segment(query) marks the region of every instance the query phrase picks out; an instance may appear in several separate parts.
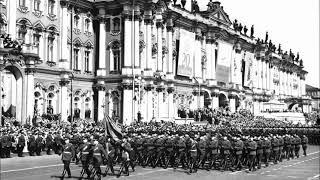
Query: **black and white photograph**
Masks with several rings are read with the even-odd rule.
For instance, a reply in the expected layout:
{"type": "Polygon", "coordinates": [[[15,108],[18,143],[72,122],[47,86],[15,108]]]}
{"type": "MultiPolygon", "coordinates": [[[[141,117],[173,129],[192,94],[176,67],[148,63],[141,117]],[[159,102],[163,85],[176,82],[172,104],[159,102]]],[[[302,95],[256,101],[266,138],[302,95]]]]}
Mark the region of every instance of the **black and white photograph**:
{"type": "Polygon", "coordinates": [[[0,0],[0,180],[7,180],[180,180],[320,180],[320,0],[0,0]]]}

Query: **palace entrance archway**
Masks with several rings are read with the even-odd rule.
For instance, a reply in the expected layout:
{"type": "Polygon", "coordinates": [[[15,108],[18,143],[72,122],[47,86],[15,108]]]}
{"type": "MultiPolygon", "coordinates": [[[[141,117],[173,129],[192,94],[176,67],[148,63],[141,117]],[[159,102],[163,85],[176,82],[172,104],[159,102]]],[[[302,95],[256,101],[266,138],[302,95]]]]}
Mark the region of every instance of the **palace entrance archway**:
{"type": "Polygon", "coordinates": [[[22,114],[23,94],[23,84],[24,80],[23,75],[20,69],[13,65],[9,65],[11,66],[6,66],[3,70],[1,74],[1,78],[2,98],[2,112],[4,117],[10,118],[14,118],[20,122],[21,122],[22,118],[22,114]]]}

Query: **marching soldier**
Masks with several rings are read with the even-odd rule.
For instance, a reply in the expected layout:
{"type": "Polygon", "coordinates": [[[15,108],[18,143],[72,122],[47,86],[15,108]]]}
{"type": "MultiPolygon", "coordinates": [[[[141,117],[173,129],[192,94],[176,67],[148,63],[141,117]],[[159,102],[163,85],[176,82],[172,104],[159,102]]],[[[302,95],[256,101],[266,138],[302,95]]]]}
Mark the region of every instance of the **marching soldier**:
{"type": "Polygon", "coordinates": [[[235,163],[235,169],[237,169],[241,170],[242,168],[242,164],[241,159],[244,146],[244,144],[242,140],[241,141],[240,137],[237,137],[235,140],[234,146],[235,152],[235,158],[236,156],[235,163]]]}
{"type": "Polygon", "coordinates": [[[53,138],[51,130],[47,135],[45,139],[47,140],[45,140],[46,144],[45,145],[47,149],[46,151],[47,155],[51,155],[51,151],[53,148],[53,138]]]}
{"type": "Polygon", "coordinates": [[[290,137],[287,133],[287,136],[286,134],[284,139],[285,147],[284,145],[285,152],[285,157],[288,161],[290,159],[290,155],[291,145],[290,137]]]}
{"type": "Polygon", "coordinates": [[[65,144],[63,148],[62,156],[62,160],[64,164],[64,169],[62,175],[63,178],[67,172],[68,175],[68,179],[69,178],[71,177],[70,164],[72,159],[75,155],[75,151],[73,146],[69,141],[69,139],[66,139],[65,142],[65,144]]]}
{"type": "Polygon", "coordinates": [[[94,146],[92,147],[93,149],[93,165],[95,169],[96,173],[96,174],[98,177],[98,179],[101,179],[101,169],[100,167],[103,162],[103,158],[107,158],[107,154],[102,145],[98,142],[97,138],[95,138],[94,141],[94,146]]]}
{"type": "Polygon", "coordinates": [[[278,159],[278,153],[279,151],[278,140],[276,136],[272,136],[271,140],[272,150],[274,160],[274,164],[277,164],[278,162],[277,163],[278,159]]]}
{"type": "Polygon", "coordinates": [[[82,166],[84,173],[86,173],[88,178],[90,177],[91,173],[88,168],[89,166],[89,160],[92,158],[91,145],[88,141],[87,138],[84,138],[83,140],[83,144],[81,145],[79,149],[80,149],[80,157],[82,166]]]}
{"type": "Polygon", "coordinates": [[[230,158],[231,142],[227,139],[226,135],[222,140],[221,142],[221,146],[220,153],[222,156],[222,170],[227,170],[231,167],[229,167],[230,158]]]}
{"type": "Polygon", "coordinates": [[[212,169],[212,166],[215,170],[216,168],[216,160],[218,156],[218,148],[219,146],[218,141],[216,137],[212,137],[211,140],[210,142],[209,140],[209,146],[208,144],[210,151],[210,160],[209,169],[212,169]]]}
{"type": "Polygon", "coordinates": [[[295,152],[295,155],[298,159],[299,157],[299,153],[300,149],[301,141],[300,137],[297,135],[295,135],[295,150],[294,148],[295,152]]]}
{"type": "Polygon", "coordinates": [[[30,156],[34,156],[34,152],[36,151],[36,140],[34,135],[30,132],[29,135],[28,140],[28,144],[27,142],[29,154],[30,156]]]}
{"type": "Polygon", "coordinates": [[[253,170],[254,171],[256,170],[255,166],[256,152],[257,148],[257,144],[254,140],[253,137],[251,137],[249,143],[248,143],[249,159],[249,171],[253,170]]]}
{"type": "Polygon", "coordinates": [[[257,142],[256,140],[257,144],[257,168],[260,169],[261,169],[261,164],[263,156],[263,151],[265,147],[263,146],[265,145],[263,139],[262,141],[261,137],[258,137],[257,142]]]}
{"type": "Polygon", "coordinates": [[[269,161],[271,150],[271,142],[268,138],[267,136],[264,140],[264,149],[265,163],[267,168],[269,165],[269,161]]]}
{"type": "Polygon", "coordinates": [[[301,140],[302,147],[303,151],[303,155],[306,156],[307,156],[307,152],[306,154],[307,149],[308,139],[306,135],[303,135],[302,139],[301,140]]]}
{"type": "Polygon", "coordinates": [[[41,133],[39,131],[35,141],[36,143],[36,154],[37,156],[41,156],[41,152],[43,148],[43,141],[44,141],[41,133]]]}
{"type": "Polygon", "coordinates": [[[23,150],[25,146],[25,137],[23,133],[21,132],[19,132],[19,134],[17,146],[17,152],[19,157],[23,157],[23,150]]]}
{"type": "Polygon", "coordinates": [[[278,156],[279,154],[278,159],[281,163],[282,162],[283,156],[283,152],[284,142],[284,138],[281,136],[279,136],[278,139],[279,151],[278,156]]]}

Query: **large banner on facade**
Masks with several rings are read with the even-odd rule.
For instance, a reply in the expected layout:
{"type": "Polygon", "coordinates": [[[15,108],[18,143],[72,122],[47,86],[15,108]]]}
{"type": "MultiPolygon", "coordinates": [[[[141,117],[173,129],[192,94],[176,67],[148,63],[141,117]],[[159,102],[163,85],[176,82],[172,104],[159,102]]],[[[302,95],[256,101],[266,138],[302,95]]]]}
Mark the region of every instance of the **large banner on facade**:
{"type": "Polygon", "coordinates": [[[180,29],[180,38],[179,51],[179,55],[177,71],[177,75],[186,76],[191,78],[193,74],[194,60],[194,48],[191,48],[194,46],[195,42],[195,33],[193,33],[183,29],[180,29]]]}
{"type": "Polygon", "coordinates": [[[253,85],[254,71],[253,73],[254,63],[253,65],[254,59],[254,54],[250,53],[246,53],[245,58],[245,67],[244,82],[244,86],[249,87],[250,87],[253,85]]]}
{"type": "Polygon", "coordinates": [[[229,78],[231,61],[232,57],[232,50],[233,48],[231,44],[228,44],[224,42],[221,41],[219,42],[218,57],[216,69],[216,77],[217,81],[228,83],[229,83],[229,78]]]}

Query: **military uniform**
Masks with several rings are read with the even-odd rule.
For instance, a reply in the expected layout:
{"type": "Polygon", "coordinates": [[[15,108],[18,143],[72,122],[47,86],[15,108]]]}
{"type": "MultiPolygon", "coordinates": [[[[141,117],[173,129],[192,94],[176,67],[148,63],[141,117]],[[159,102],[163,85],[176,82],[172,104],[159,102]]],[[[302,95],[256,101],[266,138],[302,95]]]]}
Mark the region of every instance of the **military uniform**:
{"type": "Polygon", "coordinates": [[[91,146],[92,145],[88,142],[86,142],[81,145],[79,149],[80,149],[80,158],[82,166],[84,171],[87,175],[89,178],[91,173],[88,168],[89,166],[89,162],[92,157],[91,146]]]}
{"type": "Polygon", "coordinates": [[[271,150],[271,141],[267,138],[265,138],[264,143],[264,150],[265,162],[266,166],[269,166],[269,161],[271,150]]]}
{"type": "Polygon", "coordinates": [[[50,131],[48,135],[47,135],[45,139],[47,140],[45,140],[46,144],[45,142],[46,149],[46,153],[49,155],[51,155],[51,151],[53,148],[53,137],[51,132],[50,131]]]}
{"type": "Polygon", "coordinates": [[[93,165],[96,171],[97,175],[100,180],[101,177],[101,169],[100,167],[103,162],[103,158],[107,158],[107,154],[102,145],[98,143],[99,144],[97,144],[92,147],[93,151],[93,165]]]}
{"type": "Polygon", "coordinates": [[[18,136],[17,151],[19,157],[23,157],[23,150],[25,146],[25,138],[23,134],[20,134],[19,138],[18,136]]]}
{"type": "Polygon", "coordinates": [[[303,151],[303,155],[305,156],[308,154],[306,153],[307,149],[308,140],[307,136],[303,135],[302,139],[301,140],[302,147],[303,151]]]}
{"type": "Polygon", "coordinates": [[[241,138],[237,138],[234,144],[235,156],[236,157],[235,162],[235,168],[240,170],[242,169],[242,165],[241,158],[243,153],[244,145],[243,141],[241,140],[239,139],[241,138]]]}
{"type": "Polygon", "coordinates": [[[28,148],[29,154],[30,156],[34,156],[34,152],[36,151],[36,138],[31,134],[28,138],[28,148]]]}
{"type": "Polygon", "coordinates": [[[221,141],[221,146],[220,153],[222,156],[222,161],[223,159],[222,163],[223,161],[222,168],[223,170],[227,170],[231,167],[229,167],[230,162],[230,158],[231,142],[226,138],[221,141]]]}
{"type": "Polygon", "coordinates": [[[298,159],[299,157],[299,153],[301,144],[301,140],[299,136],[295,136],[295,150],[294,148],[295,152],[295,155],[298,159]]]}
{"type": "MultiPolygon", "coordinates": [[[[70,164],[71,160],[75,155],[75,151],[73,145],[70,143],[66,143],[63,148],[62,156],[62,160],[64,164],[64,171],[66,171],[68,173],[68,177],[71,177],[70,164]]],[[[63,175],[62,176],[66,175],[65,174],[64,172],[63,175]]]]}
{"type": "Polygon", "coordinates": [[[256,154],[257,148],[257,144],[253,139],[251,140],[250,140],[248,144],[249,158],[249,171],[254,170],[255,170],[255,164],[256,154]]]}

